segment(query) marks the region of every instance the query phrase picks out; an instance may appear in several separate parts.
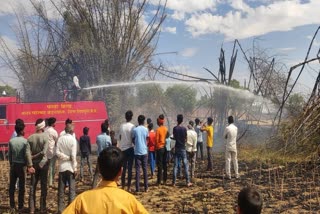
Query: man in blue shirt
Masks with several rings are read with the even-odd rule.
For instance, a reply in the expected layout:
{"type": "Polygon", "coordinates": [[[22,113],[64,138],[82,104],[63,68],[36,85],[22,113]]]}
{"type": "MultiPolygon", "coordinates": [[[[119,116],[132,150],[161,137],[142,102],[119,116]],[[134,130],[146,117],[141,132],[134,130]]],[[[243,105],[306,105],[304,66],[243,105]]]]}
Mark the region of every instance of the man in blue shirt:
{"type": "MultiPolygon", "coordinates": [[[[101,126],[101,134],[98,135],[96,139],[96,142],[98,147],[97,152],[98,157],[100,153],[103,149],[104,149],[108,147],[112,146],[111,138],[108,134],[108,128],[106,124],[104,123],[102,123],[101,126]]],[[[98,163],[95,170],[94,178],[93,179],[92,188],[94,188],[97,186],[97,182],[99,177],[99,170],[98,163]]]]}
{"type": "Polygon", "coordinates": [[[147,144],[148,130],[144,125],[145,120],[145,116],[143,115],[139,115],[138,118],[138,122],[139,126],[135,127],[133,130],[133,134],[134,150],[135,158],[136,178],[136,192],[140,192],[140,185],[139,187],[140,179],[140,169],[142,165],[142,167],[144,179],[144,185],[146,193],[148,190],[148,180],[147,173],[148,151],[147,144]]]}

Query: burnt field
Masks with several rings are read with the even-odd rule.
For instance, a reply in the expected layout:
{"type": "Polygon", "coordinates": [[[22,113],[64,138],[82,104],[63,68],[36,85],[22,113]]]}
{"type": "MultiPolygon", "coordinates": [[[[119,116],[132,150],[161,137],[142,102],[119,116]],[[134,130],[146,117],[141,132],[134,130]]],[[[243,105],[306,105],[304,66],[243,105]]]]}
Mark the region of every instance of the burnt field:
{"type": "MultiPolygon", "coordinates": [[[[178,179],[176,187],[171,187],[172,171],[173,164],[169,164],[169,179],[167,185],[156,186],[156,178],[149,179],[149,192],[133,193],[137,197],[150,213],[235,213],[237,195],[241,188],[247,185],[253,185],[262,193],[264,201],[263,209],[263,213],[320,213],[320,199],[319,195],[320,189],[319,165],[315,163],[296,164],[292,163],[281,165],[255,161],[247,162],[240,159],[239,162],[240,179],[226,180],[223,175],[224,171],[224,160],[222,155],[215,154],[214,165],[214,170],[211,172],[205,172],[206,162],[198,161],[197,165],[198,169],[196,173],[196,177],[193,181],[193,186],[189,188],[185,187],[185,178],[178,179]]],[[[0,213],[9,213],[9,200],[8,196],[9,174],[9,166],[8,161],[0,161],[0,213]]],[[[57,176],[56,174],[55,184],[55,188],[48,189],[47,205],[48,209],[48,213],[55,213],[57,208],[57,176]]],[[[90,188],[90,181],[86,180],[83,182],[77,181],[77,195],[90,188]]],[[[29,187],[29,175],[28,178],[25,199],[27,207],[29,187]]],[[[36,195],[39,199],[40,192],[39,190],[36,195]]],[[[95,162],[95,157],[92,157],[92,161],[95,162]]]]}

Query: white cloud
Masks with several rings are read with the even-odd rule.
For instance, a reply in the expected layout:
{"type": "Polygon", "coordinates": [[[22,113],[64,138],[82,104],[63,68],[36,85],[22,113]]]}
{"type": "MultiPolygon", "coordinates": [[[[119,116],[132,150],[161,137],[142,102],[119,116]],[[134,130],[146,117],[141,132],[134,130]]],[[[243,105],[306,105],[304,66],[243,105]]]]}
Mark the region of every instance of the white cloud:
{"type": "Polygon", "coordinates": [[[244,0],[235,0],[231,5],[234,9],[223,15],[218,15],[208,12],[193,14],[185,23],[189,32],[194,36],[198,36],[207,34],[218,33],[224,34],[227,40],[231,40],[236,38],[241,39],[264,34],[275,31],[287,31],[299,26],[310,24],[320,24],[320,11],[319,13],[320,4],[320,0],[312,0],[302,3],[298,0],[286,0],[274,2],[268,5],[262,5],[255,8],[249,6],[242,1],[244,0]]]}
{"type": "Polygon", "coordinates": [[[198,49],[196,48],[185,48],[187,49],[183,49],[180,54],[181,56],[186,57],[193,57],[198,51],[198,49]]]}
{"type": "Polygon", "coordinates": [[[213,0],[172,0],[168,0],[167,5],[168,8],[173,10],[178,11],[189,13],[200,11],[207,9],[213,9],[215,5],[215,1],[213,0]]]}
{"type": "MultiPolygon", "coordinates": [[[[6,84],[11,86],[16,87],[18,86],[18,82],[17,78],[4,61],[0,60],[1,65],[0,74],[0,85],[6,85],[6,84]]],[[[1,43],[3,42],[4,44],[13,54],[18,50],[16,41],[7,36],[1,36],[1,43]]],[[[10,54],[8,57],[1,49],[0,53],[1,57],[5,57],[3,58],[9,57],[11,60],[11,58],[10,54]]],[[[1,46],[3,45],[2,43],[1,46]]]]}
{"type": "Polygon", "coordinates": [[[171,34],[176,34],[176,27],[164,27],[162,31],[164,32],[173,33],[171,34]]]}
{"type": "Polygon", "coordinates": [[[15,9],[19,6],[23,6],[27,5],[25,3],[29,1],[21,0],[10,0],[12,1],[4,0],[0,0],[0,4],[1,6],[0,11],[0,15],[5,15],[14,14],[15,9]]]}
{"type": "MultiPolygon", "coordinates": [[[[10,15],[14,15],[16,13],[21,13],[21,9],[22,10],[28,14],[31,14],[34,10],[32,5],[29,0],[0,0],[0,6],[1,4],[0,12],[0,16],[10,15]]],[[[35,1],[36,3],[40,3],[45,7],[47,12],[47,16],[51,19],[55,19],[60,16],[60,15],[52,3],[51,0],[43,0],[41,1],[35,1]]],[[[54,0],[53,2],[54,2],[59,9],[60,6],[60,1],[54,0]]]]}
{"type": "Polygon", "coordinates": [[[283,52],[289,52],[297,49],[295,48],[297,47],[287,47],[283,48],[278,48],[278,51],[283,52]]]}
{"type": "MultiPolygon", "coordinates": [[[[191,14],[195,12],[208,10],[213,11],[215,10],[217,0],[168,0],[166,5],[167,9],[168,9],[173,12],[170,17],[174,19],[180,20],[184,19],[186,14],[191,14]]],[[[150,0],[150,3],[155,5],[159,5],[159,0],[150,0]]],[[[160,0],[160,4],[164,5],[165,1],[164,0],[160,0]]]]}
{"type": "Polygon", "coordinates": [[[185,19],[185,13],[180,11],[174,11],[174,12],[171,16],[171,18],[175,19],[180,21],[185,19]]]}
{"type": "Polygon", "coordinates": [[[244,2],[242,1],[244,0],[231,0],[230,4],[231,2],[231,5],[230,6],[237,10],[243,11],[246,12],[251,12],[253,9],[248,6],[250,5],[248,5],[244,2]]]}

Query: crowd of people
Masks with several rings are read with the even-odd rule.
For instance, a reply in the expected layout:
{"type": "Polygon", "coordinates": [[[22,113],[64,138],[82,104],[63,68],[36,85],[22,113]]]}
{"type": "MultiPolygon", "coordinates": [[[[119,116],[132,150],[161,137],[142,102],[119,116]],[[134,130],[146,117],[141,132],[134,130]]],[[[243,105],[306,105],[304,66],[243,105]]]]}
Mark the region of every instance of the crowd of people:
{"type": "MultiPolygon", "coordinates": [[[[130,193],[143,191],[148,192],[149,184],[148,171],[152,178],[156,175],[156,185],[164,185],[169,184],[175,186],[177,179],[183,168],[184,176],[187,188],[193,186],[192,180],[195,176],[197,159],[204,160],[203,133],[206,132],[207,171],[213,171],[213,156],[214,134],[213,120],[210,116],[204,124],[197,118],[193,121],[189,121],[186,128],[182,124],[184,119],[182,114],[177,115],[177,123],[171,135],[165,124],[165,118],[162,113],[156,120],[157,130],[150,118],[146,119],[144,115],[139,115],[137,119],[138,125],[132,124],[133,112],[130,110],[125,113],[125,122],[120,126],[117,140],[115,131],[110,130],[108,120],[101,124],[101,133],[96,138],[98,160],[94,173],[90,162],[91,142],[89,135],[89,128],[83,127],[83,133],[78,142],[74,130],[74,125],[70,119],[65,120],[65,129],[58,135],[55,126],[56,119],[52,117],[46,120],[38,119],[35,124],[36,131],[26,139],[24,135],[25,123],[20,119],[16,119],[15,131],[9,143],[9,155],[10,169],[9,194],[11,211],[16,212],[14,196],[17,180],[19,184],[18,211],[25,210],[24,200],[26,173],[31,174],[28,213],[36,213],[36,194],[37,184],[40,180],[41,191],[39,212],[43,213],[47,212],[46,200],[47,196],[47,189],[53,186],[56,164],[58,159],[58,213],[147,213],[146,208],[130,193]],[[92,189],[83,193],[76,197],[76,184],[75,179],[78,171],[77,152],[78,149],[81,157],[80,166],[80,182],[85,178],[83,170],[85,164],[87,164],[92,185],[92,189]],[[171,184],[168,177],[168,165],[173,162],[171,184]],[[66,187],[68,190],[68,207],[65,208],[64,196],[66,187]],[[133,167],[135,171],[135,190],[131,188],[133,167]],[[143,190],[140,186],[141,168],[143,177],[143,190]],[[98,182],[102,176],[102,181],[98,182]]],[[[225,159],[227,163],[225,167],[227,178],[231,179],[230,165],[232,160],[235,173],[235,178],[239,178],[236,141],[237,137],[237,128],[234,124],[233,116],[228,116],[228,124],[223,135],[226,141],[225,159]]],[[[245,188],[238,195],[238,213],[261,213],[262,199],[260,194],[252,188],[245,188]]]]}

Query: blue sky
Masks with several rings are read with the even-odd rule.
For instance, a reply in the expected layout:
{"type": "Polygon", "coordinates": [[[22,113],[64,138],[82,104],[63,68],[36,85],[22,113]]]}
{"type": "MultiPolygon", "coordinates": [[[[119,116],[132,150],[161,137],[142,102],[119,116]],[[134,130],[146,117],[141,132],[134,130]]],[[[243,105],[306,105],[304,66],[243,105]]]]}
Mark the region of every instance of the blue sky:
{"type": "MultiPolygon", "coordinates": [[[[158,44],[157,53],[170,52],[177,52],[177,54],[159,55],[157,60],[163,62],[171,69],[194,75],[210,77],[203,67],[207,67],[217,74],[219,52],[222,44],[226,52],[227,68],[231,53],[234,39],[238,39],[245,50],[251,49],[253,41],[263,49],[267,50],[268,54],[276,56],[276,60],[286,65],[288,69],[293,65],[303,61],[307,51],[312,36],[320,24],[320,0],[167,0],[167,17],[164,23],[158,44]]],[[[12,8],[20,4],[25,4],[26,0],[0,0],[0,35],[14,47],[14,38],[9,26],[14,22],[12,8]]],[[[313,85],[320,68],[319,62],[307,66],[297,87],[296,91],[308,93],[313,85]]],[[[235,70],[234,77],[242,82],[248,77],[248,69],[243,56],[239,52],[235,70]]],[[[13,81],[12,77],[7,79],[8,74],[3,67],[0,67],[0,84],[13,81]]],[[[320,47],[320,35],[316,38],[310,58],[314,58],[320,47]]],[[[150,4],[157,4],[160,0],[150,0],[150,4]]]]}

